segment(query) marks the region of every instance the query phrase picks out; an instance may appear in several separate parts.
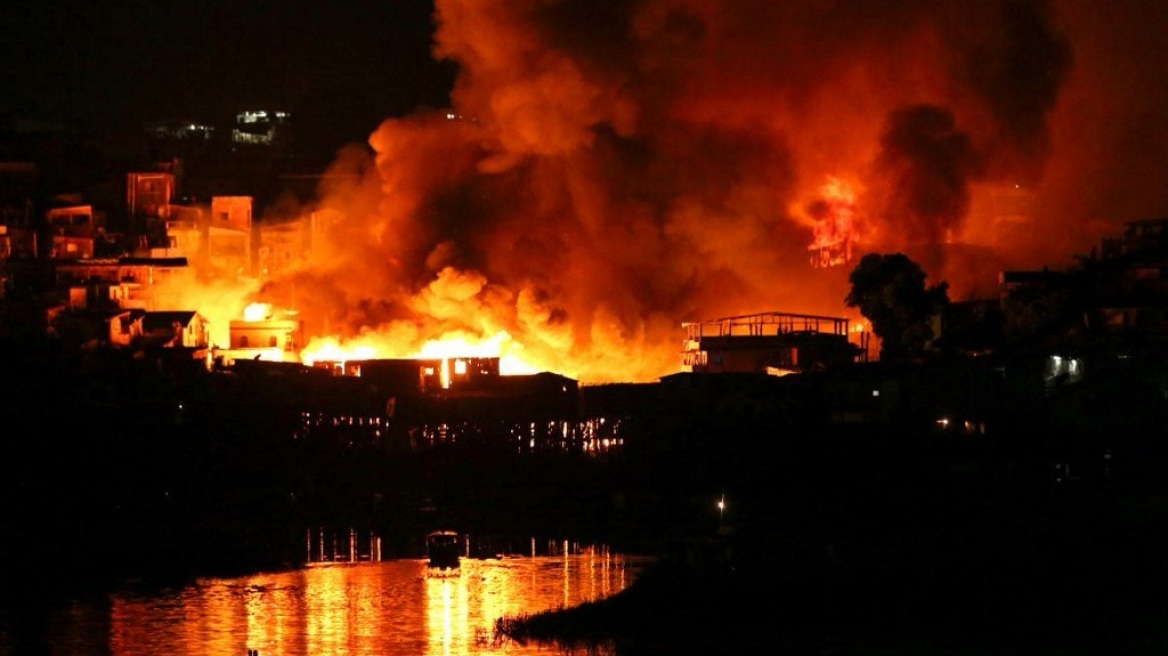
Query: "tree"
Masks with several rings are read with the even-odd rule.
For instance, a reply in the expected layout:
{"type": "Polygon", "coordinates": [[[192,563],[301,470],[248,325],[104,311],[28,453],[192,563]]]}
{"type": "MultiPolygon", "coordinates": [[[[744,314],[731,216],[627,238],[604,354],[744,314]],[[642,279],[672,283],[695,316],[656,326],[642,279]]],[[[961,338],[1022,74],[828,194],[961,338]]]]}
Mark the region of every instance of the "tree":
{"type": "Polygon", "coordinates": [[[947,295],[948,283],[944,282],[931,286],[925,286],[926,274],[920,266],[902,253],[885,254],[871,253],[864,256],[849,275],[851,290],[844,300],[849,307],[856,307],[871,324],[873,332],[881,339],[881,360],[898,360],[919,356],[934,336],[932,320],[950,302],[947,295]]]}

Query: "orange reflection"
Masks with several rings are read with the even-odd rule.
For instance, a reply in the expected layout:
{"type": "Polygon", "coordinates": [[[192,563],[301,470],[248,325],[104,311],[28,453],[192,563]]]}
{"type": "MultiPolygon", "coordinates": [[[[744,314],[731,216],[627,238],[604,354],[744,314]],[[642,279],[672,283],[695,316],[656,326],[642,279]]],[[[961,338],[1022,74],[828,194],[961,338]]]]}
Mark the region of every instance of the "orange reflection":
{"type": "Polygon", "coordinates": [[[603,548],[549,542],[549,555],[464,560],[457,576],[428,577],[425,559],[323,564],[293,571],[226,579],[204,579],[184,588],[148,593],[113,594],[109,610],[109,646],[112,656],[202,656],[206,654],[246,654],[250,649],[262,656],[306,656],[324,654],[403,656],[479,656],[494,655],[546,656],[546,645],[494,642],[494,622],[501,617],[575,605],[618,592],[632,582],[647,560],[616,555],[603,548]]]}

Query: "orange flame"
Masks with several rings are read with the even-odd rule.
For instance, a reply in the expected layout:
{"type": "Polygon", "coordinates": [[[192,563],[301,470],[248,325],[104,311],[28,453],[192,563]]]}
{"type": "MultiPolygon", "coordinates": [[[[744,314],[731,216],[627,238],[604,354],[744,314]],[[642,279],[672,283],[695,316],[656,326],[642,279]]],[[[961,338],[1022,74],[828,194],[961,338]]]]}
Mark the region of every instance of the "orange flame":
{"type": "Polygon", "coordinates": [[[485,357],[499,359],[499,370],[502,375],[514,375],[535,373],[542,370],[524,357],[522,345],[516,343],[506,331],[500,331],[487,337],[477,337],[466,332],[452,331],[434,339],[429,339],[418,349],[411,351],[405,350],[401,344],[395,344],[392,336],[371,333],[343,344],[335,337],[315,338],[300,354],[301,362],[310,365],[320,362],[336,362],[390,358],[439,359],[485,357]]]}
{"type": "Polygon", "coordinates": [[[272,315],[272,310],[271,305],[266,303],[254,302],[245,307],[243,313],[244,320],[251,322],[264,320],[272,315]]]}
{"type": "Polygon", "coordinates": [[[851,185],[836,177],[830,177],[826,183],[819,188],[817,197],[806,207],[806,213],[812,223],[813,241],[808,247],[812,257],[812,265],[820,267],[825,267],[842,265],[851,261],[853,248],[856,241],[856,195],[851,185]]]}

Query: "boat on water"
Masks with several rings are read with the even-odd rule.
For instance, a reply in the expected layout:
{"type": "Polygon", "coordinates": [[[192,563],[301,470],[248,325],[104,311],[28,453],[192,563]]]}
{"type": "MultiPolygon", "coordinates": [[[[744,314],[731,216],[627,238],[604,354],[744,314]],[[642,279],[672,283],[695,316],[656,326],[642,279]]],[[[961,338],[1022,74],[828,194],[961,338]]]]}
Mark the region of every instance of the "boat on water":
{"type": "Polygon", "coordinates": [[[461,541],[459,532],[445,529],[432,531],[426,535],[425,543],[428,560],[428,567],[434,570],[446,571],[457,570],[460,564],[461,541]]]}

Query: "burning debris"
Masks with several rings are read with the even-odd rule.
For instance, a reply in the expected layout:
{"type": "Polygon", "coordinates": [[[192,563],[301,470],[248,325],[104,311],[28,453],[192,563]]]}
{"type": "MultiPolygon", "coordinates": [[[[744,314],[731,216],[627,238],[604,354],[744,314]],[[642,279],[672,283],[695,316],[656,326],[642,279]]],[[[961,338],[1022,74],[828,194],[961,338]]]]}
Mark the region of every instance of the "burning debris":
{"type": "Polygon", "coordinates": [[[845,265],[852,261],[857,238],[855,221],[856,209],[855,195],[847,184],[833,177],[822,188],[822,195],[813,201],[806,212],[813,222],[813,242],[808,248],[811,253],[811,266],[824,267],[845,265]]]}

